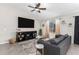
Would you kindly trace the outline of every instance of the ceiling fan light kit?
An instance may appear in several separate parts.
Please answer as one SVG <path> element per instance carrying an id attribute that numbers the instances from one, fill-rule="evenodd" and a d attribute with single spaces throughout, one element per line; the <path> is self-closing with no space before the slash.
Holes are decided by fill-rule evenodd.
<path id="1" fill-rule="evenodd" d="M 40 8 L 40 4 L 41 5 L 40 3 L 36 4 L 35 8 L 34 6 L 29 6 L 31 5 L 27 6 L 34 9 L 32 10 L 31 11 L 31 12 L 36 11 L 39 13 L 41 13 L 41 10 L 46 10 L 46 8 Z"/>

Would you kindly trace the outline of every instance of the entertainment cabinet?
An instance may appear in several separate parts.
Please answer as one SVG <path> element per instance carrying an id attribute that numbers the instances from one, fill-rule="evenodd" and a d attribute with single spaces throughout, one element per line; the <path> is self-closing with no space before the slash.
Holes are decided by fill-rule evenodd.
<path id="1" fill-rule="evenodd" d="M 34 28 L 35 21 L 32 19 L 22 17 L 18 17 L 18 26 L 16 34 L 16 42 L 19 42 L 32 39 L 36 38 L 37 34 L 37 32 Z"/>
<path id="2" fill-rule="evenodd" d="M 37 31 L 23 31 L 19 32 L 16 32 L 16 42 L 19 42 L 32 39 L 36 38 L 37 34 Z"/>

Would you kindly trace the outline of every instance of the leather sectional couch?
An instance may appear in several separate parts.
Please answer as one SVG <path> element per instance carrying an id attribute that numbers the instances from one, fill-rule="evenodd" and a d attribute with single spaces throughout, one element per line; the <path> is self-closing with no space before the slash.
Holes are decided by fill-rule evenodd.
<path id="1" fill-rule="evenodd" d="M 71 44 L 71 36 L 70 36 L 66 34 L 65 35 L 61 35 L 56 37 L 56 38 L 51 39 L 47 41 L 45 41 L 42 39 L 38 40 L 37 44 L 38 43 L 39 44 L 43 44 L 44 46 L 44 55 L 65 55 L 67 52 Z M 40 49 L 39 52 L 41 53 Z"/>

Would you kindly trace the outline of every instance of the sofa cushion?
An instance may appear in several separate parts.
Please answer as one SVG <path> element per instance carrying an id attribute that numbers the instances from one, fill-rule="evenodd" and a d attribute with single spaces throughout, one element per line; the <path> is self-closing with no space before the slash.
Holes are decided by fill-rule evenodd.
<path id="1" fill-rule="evenodd" d="M 50 43 L 53 44 L 57 45 L 66 38 L 65 36 L 61 36 L 58 38 L 49 40 Z"/>
<path id="2" fill-rule="evenodd" d="M 56 38 L 58 38 L 63 35 L 60 34 L 56 34 L 55 37 Z"/>
<path id="3" fill-rule="evenodd" d="M 64 35 L 66 39 L 68 36 L 68 34 L 67 34 Z"/>

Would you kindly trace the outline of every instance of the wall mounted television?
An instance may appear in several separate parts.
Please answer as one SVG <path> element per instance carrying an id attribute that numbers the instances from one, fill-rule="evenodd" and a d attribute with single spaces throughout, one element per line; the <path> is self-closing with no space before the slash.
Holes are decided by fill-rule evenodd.
<path id="1" fill-rule="evenodd" d="M 21 17 L 18 17 L 18 28 L 34 28 L 34 20 L 32 19 L 25 18 Z"/>

